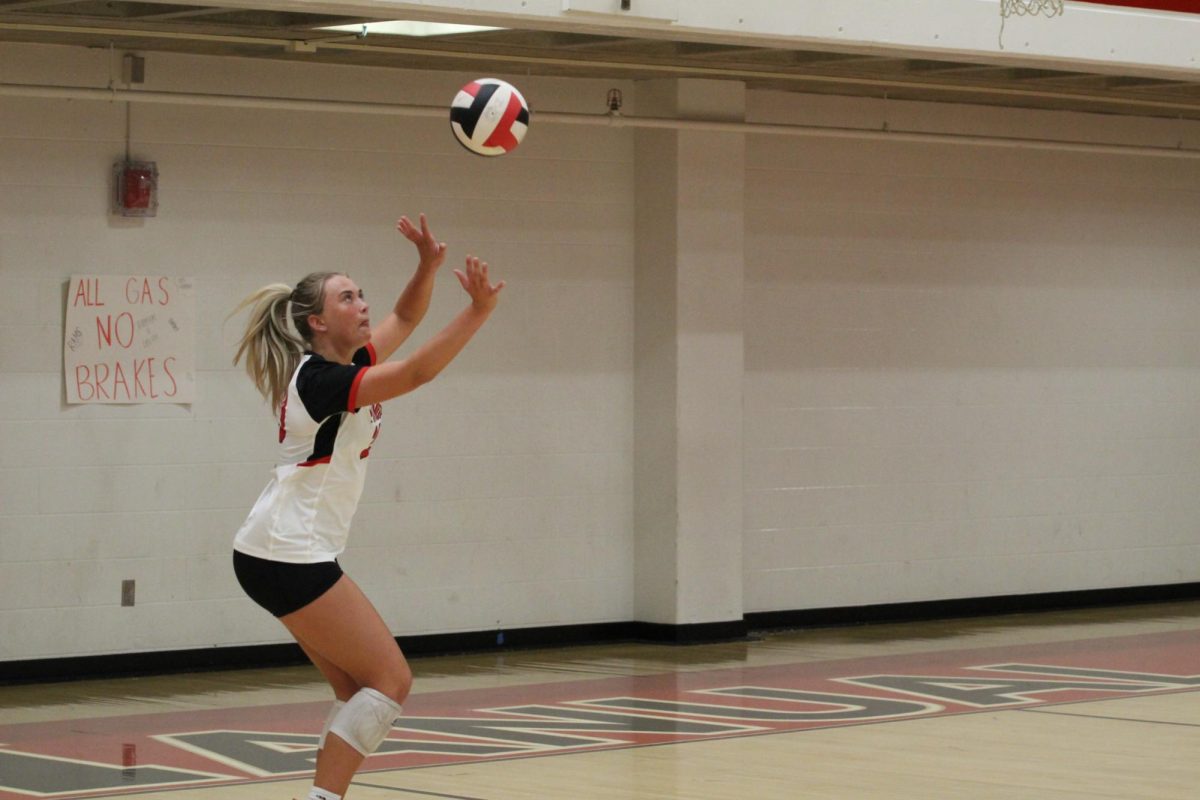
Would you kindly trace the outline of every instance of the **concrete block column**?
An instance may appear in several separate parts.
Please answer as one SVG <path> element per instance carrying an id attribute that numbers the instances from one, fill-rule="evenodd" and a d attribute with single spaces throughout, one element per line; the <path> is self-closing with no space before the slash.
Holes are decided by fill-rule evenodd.
<path id="1" fill-rule="evenodd" d="M 705 130 L 701 125 L 676 129 L 641 129 L 636 135 L 635 406 L 635 608 L 637 619 L 677 639 L 718 638 L 743 631 L 742 542 L 743 537 L 742 432 L 745 134 Z M 687 79 L 640 84 L 635 106 L 641 116 L 741 121 L 745 114 L 745 87 L 738 82 Z"/>

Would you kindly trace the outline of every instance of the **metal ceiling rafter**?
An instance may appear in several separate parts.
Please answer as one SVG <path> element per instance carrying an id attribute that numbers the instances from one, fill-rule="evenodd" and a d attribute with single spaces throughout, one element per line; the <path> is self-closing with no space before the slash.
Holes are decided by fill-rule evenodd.
<path id="1" fill-rule="evenodd" d="M 227 13 L 232 13 L 239 10 L 225 7 L 205 7 L 142 15 L 129 18 L 139 21 L 170 21 L 184 19 L 195 19 L 203 17 L 209 17 Z"/>
<path id="2" fill-rule="evenodd" d="M 1197 104 L 1103 94 L 1056 92 L 1007 86 L 906 80 L 875 76 L 835 75 L 731 66 L 722 67 L 641 60 L 618 61 L 605 59 L 585 59 L 511 53 L 481 52 L 477 49 L 397 46 L 365 44 L 361 42 L 316 42 L 320 48 L 350 52 L 404 55 L 472 61 L 506 62 L 513 65 L 635 71 L 651 74 L 789 82 L 799 84 L 875 88 L 881 91 L 924 91 L 940 93 L 948 98 L 956 96 L 989 96 L 1016 100 L 1024 97 L 1092 105 L 1099 107 L 1121 105 L 1171 112 L 1198 112 Z M 92 26 L 66 26 L 0 22 L 0 30 L 54 32 L 105 37 L 130 37 L 170 39 L 234 45 L 264 45 L 282 48 L 297 40 L 293 29 L 278 37 L 217 34 Z"/>
<path id="3" fill-rule="evenodd" d="M 57 6 L 64 6 L 77 4 L 78 0 L 19 0 L 16 2 L 0 5 L 0 13 L 12 11 L 25 11 L 41 9 Z"/>
<path id="4" fill-rule="evenodd" d="M 892 97 L 924 101 L 980 103 L 1031 108 L 1054 108 L 1200 119 L 1200 82 L 1163 80 L 1116 73 L 1066 71 L 869 53 L 788 49 L 702 40 L 676 40 L 664 35 L 623 35 L 544 29 L 507 29 L 454 35 L 428 40 L 321 30 L 325 25 L 362 24 L 371 20 L 291 9 L 287 12 L 249 5 L 201 7 L 197 5 L 143 0 L 0 0 L 0 39 L 89 46 L 102 39 L 121 41 L 121 46 L 210 55 L 231 54 L 271 58 L 311 58 L 319 62 L 412 68 L 417 61 L 458 71 L 476 63 L 497 70 L 522 70 L 535 74 L 569 77 L 604 76 L 616 79 L 688 77 L 738 79 L 758 88 L 831 94 Z"/>

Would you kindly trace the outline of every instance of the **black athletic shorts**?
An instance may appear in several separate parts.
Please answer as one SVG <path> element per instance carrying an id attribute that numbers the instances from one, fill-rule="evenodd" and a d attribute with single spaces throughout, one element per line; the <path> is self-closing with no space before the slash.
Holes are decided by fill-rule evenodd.
<path id="1" fill-rule="evenodd" d="M 331 588 L 344 573 L 336 561 L 304 564 L 287 563 L 268 560 L 245 554 L 235 550 L 233 554 L 233 566 L 238 582 L 249 597 L 276 617 L 282 617 L 302 608 L 318 598 Z"/>

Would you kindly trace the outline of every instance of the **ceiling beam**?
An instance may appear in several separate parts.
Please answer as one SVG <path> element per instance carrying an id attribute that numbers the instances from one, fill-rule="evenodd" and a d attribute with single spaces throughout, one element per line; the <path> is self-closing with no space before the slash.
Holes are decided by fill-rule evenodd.
<path id="1" fill-rule="evenodd" d="M 60 5 L 70 5 L 78 0 L 18 0 L 18 2 L 6 3 L 0 6 L 0 13 L 5 13 L 11 11 L 21 11 L 45 8 Z"/>

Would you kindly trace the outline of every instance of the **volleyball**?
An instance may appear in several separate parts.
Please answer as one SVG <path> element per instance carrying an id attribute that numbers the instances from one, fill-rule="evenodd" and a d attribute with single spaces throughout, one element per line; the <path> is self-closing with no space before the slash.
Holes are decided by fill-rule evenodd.
<path id="1" fill-rule="evenodd" d="M 491 78 L 481 78 L 466 84 L 456 95 L 451 106 L 450 115 L 451 128 L 457 140 L 470 152 L 483 156 L 500 156 L 513 150 L 520 144 L 528 128 L 531 113 L 525 100 L 517 89 L 505 81 Z"/>

